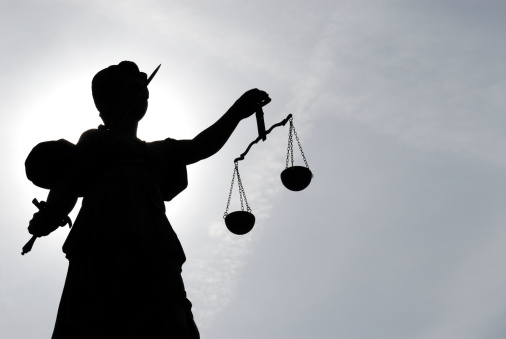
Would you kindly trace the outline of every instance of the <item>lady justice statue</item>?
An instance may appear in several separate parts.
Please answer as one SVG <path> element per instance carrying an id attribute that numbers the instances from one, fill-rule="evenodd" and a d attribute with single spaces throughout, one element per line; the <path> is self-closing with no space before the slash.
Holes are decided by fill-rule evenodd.
<path id="1" fill-rule="evenodd" d="M 175 140 L 170 138 L 160 141 L 146 142 L 137 138 L 138 124 L 147 111 L 149 94 L 147 86 L 150 80 L 133 62 L 125 61 L 97 72 L 92 82 L 93 99 L 103 122 L 98 128 L 84 132 L 76 145 L 62 139 L 39 144 L 31 152 L 26 162 L 27 177 L 39 186 L 50 189 L 46 202 L 36 202 L 39 209 L 30 222 L 28 229 L 35 238 L 47 235 L 70 221 L 67 216 L 74 207 L 79 197 L 83 197 L 81 208 L 62 250 L 70 262 L 52 339 L 176 338 L 194 339 L 199 337 L 181 276 L 181 268 L 185 260 L 184 251 L 165 214 L 164 201 L 169 201 L 187 187 L 186 166 L 210 157 L 221 149 L 241 120 L 247 118 L 270 100 L 266 92 L 256 89 L 247 91 L 212 125 L 190 140 Z"/>

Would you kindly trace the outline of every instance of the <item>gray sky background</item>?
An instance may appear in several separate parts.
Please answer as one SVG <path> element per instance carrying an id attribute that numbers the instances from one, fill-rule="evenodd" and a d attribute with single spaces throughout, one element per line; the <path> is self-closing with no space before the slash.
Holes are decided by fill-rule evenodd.
<path id="1" fill-rule="evenodd" d="M 133 60 L 148 74 L 161 62 L 162 68 L 150 87 L 150 109 L 140 126 L 139 137 L 148 141 L 166 138 L 191 138 L 215 121 L 246 90 L 256 87 L 266 90 L 273 100 L 265 109 L 268 128 L 291 112 L 314 178 L 310 186 L 299 194 L 285 190 L 278 177 L 285 164 L 288 127 L 275 129 L 265 143 L 254 146 L 240 167 L 247 196 L 258 222 L 250 234 L 240 237 L 229 234 L 222 221 L 235 159 L 257 135 L 254 118 L 242 123 L 223 150 L 211 159 L 189 167 L 189 188 L 167 205 L 169 217 L 184 246 L 188 258 L 183 274 L 202 338 L 445 339 L 506 338 L 506 226 L 506 119 L 504 115 L 506 82 L 506 3 L 499 1 L 236 1 L 39 1 L 0 1 L 1 52 L 0 177 L 0 338 L 15 339 L 50 338 L 68 264 L 60 249 L 69 229 L 61 229 L 49 237 L 38 240 L 29 256 L 20 256 L 21 248 L 29 238 L 26 228 L 34 209 L 31 199 L 45 200 L 47 192 L 32 185 L 24 175 L 24 160 L 33 146 L 42 141 L 64 138 L 75 143 L 82 132 L 101 123 L 91 97 L 91 78 L 101 69 L 124 60 Z M 232 209 L 239 209 L 238 194 L 234 192 Z"/>

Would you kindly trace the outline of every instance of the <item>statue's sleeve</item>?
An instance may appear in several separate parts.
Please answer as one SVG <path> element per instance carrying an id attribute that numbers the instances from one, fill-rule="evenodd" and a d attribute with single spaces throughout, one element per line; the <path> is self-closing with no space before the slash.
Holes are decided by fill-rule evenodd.
<path id="1" fill-rule="evenodd" d="M 34 184 L 39 187 L 47 189 L 52 189 L 57 182 L 59 181 L 63 174 L 73 163 L 80 156 L 76 146 L 72 143 L 64 139 L 58 139 L 60 140 L 42 142 L 35 146 L 29 154 L 25 162 L 25 169 L 27 177 Z"/>
<path id="2" fill-rule="evenodd" d="M 186 165 L 183 160 L 182 153 L 177 140 L 169 138 L 164 140 L 147 143 L 149 149 L 152 156 L 156 161 L 161 181 L 161 186 L 162 196 L 164 201 L 169 201 L 171 200 L 185 189 L 188 185 L 187 172 Z"/>
<path id="3" fill-rule="evenodd" d="M 106 136 L 106 133 L 97 129 L 91 129 L 84 132 L 80 137 L 78 141 L 77 146 L 82 153 L 91 153 L 93 152 L 102 145 L 104 140 Z"/>

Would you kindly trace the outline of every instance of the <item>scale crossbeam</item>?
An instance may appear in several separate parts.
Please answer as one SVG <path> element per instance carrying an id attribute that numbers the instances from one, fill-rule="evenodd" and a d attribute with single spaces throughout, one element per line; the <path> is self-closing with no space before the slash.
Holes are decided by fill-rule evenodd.
<path id="1" fill-rule="evenodd" d="M 244 153 L 241 154 L 238 158 L 234 159 L 234 163 L 235 163 L 239 161 L 244 160 L 244 158 L 247 154 L 252 146 L 262 140 L 262 136 L 260 136 L 250 143 Z M 287 122 L 292 118 L 292 114 L 289 114 L 285 119 L 280 122 L 273 125 L 265 132 L 265 136 L 270 133 L 273 129 L 277 127 L 286 125 Z"/>

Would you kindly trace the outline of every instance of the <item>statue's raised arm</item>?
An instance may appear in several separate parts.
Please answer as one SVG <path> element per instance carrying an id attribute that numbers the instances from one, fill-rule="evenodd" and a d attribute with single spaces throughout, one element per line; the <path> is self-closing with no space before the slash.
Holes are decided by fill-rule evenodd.
<path id="1" fill-rule="evenodd" d="M 249 117 L 256 112 L 263 106 L 271 100 L 267 93 L 258 89 L 251 89 L 243 94 L 230 108 L 225 114 L 212 125 L 200 133 L 194 138 L 190 140 L 179 140 L 184 158 L 186 164 L 192 164 L 209 157 L 215 154 L 223 147 L 241 120 Z"/>

